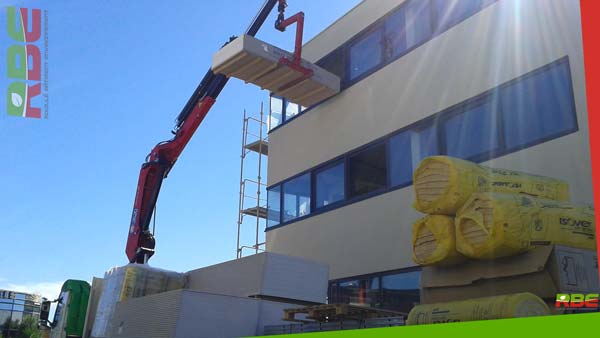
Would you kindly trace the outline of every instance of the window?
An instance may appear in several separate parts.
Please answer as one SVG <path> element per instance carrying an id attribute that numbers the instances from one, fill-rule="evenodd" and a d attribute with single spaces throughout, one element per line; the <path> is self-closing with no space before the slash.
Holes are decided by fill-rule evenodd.
<path id="1" fill-rule="evenodd" d="M 285 109 L 285 116 L 284 120 L 286 121 L 299 114 L 300 112 L 300 107 L 298 104 L 290 102 L 286 99 L 283 100 L 284 103 Z"/>
<path id="2" fill-rule="evenodd" d="M 552 67 L 545 69 L 535 74 L 501 89 L 500 93 L 504 127 L 504 137 L 508 151 L 514 151 L 574 131 L 578 129 L 568 62 L 562 62 Z"/>
<path id="3" fill-rule="evenodd" d="M 11 315 L 11 311 L 6 311 L 0 310 L 0 329 L 9 318 L 10 320 Z"/>
<path id="4" fill-rule="evenodd" d="M 499 144 L 499 126 L 497 122 L 497 112 L 491 96 L 485 97 L 483 101 L 460 108 L 461 113 L 451 116 L 443 125 L 447 155 L 465 159 L 474 160 L 480 157 L 489 158 L 494 151 L 498 150 Z"/>
<path id="5" fill-rule="evenodd" d="M 409 2 L 387 18 L 385 23 L 386 49 L 386 57 L 389 59 L 394 59 L 402 55 L 405 51 L 422 42 L 428 39 L 432 35 L 431 24 L 431 11 L 429 1 L 425 0 L 413 1 Z"/>
<path id="6" fill-rule="evenodd" d="M 349 52 L 349 65 L 350 67 L 349 72 L 350 80 L 355 79 L 371 70 L 383 62 L 383 33 L 382 29 L 378 29 L 363 37 L 351 46 Z"/>
<path id="7" fill-rule="evenodd" d="M 317 62 L 317 65 L 326 70 L 338 76 L 342 81 L 345 77 L 345 69 L 344 48 L 338 48 L 322 59 Z"/>
<path id="8" fill-rule="evenodd" d="M 335 283 L 330 286 L 330 298 L 329 303 L 358 304 L 369 305 L 375 307 L 379 301 L 379 277 L 372 278 L 368 278 L 346 281 Z"/>
<path id="9" fill-rule="evenodd" d="M 406 44 L 408 49 L 423 42 L 426 40 L 431 38 L 432 32 L 431 6 L 429 0 L 414 0 L 406 5 Z"/>
<path id="10" fill-rule="evenodd" d="M 438 138 L 436 124 L 431 122 L 421 126 L 410 129 L 393 136 L 390 139 L 390 185 L 393 187 L 410 184 L 412 181 L 413 170 L 417 167 L 421 160 L 427 157 L 440 154 L 438 143 Z"/>
<path id="11" fill-rule="evenodd" d="M 298 104 L 290 102 L 285 98 L 279 97 L 271 94 L 270 101 L 269 131 L 283 123 L 292 118 L 300 113 L 302 109 Z"/>
<path id="12" fill-rule="evenodd" d="M 358 196 L 382 189 L 386 187 L 387 179 L 386 148 L 385 143 L 381 143 L 364 150 L 349 158 L 349 177 L 350 197 L 354 197 Z"/>
<path id="13" fill-rule="evenodd" d="M 343 200 L 345 195 L 344 190 L 345 185 L 344 184 L 344 163 L 342 162 L 320 171 L 315 174 L 315 198 L 316 208 L 323 207 Z"/>
<path id="14" fill-rule="evenodd" d="M 270 130 L 280 125 L 283 121 L 283 100 L 275 96 L 270 96 L 270 112 L 268 126 L 269 130 Z"/>
<path id="15" fill-rule="evenodd" d="M 267 190 L 267 203 L 268 207 L 267 218 L 267 227 L 277 226 L 280 222 L 281 208 L 280 204 L 281 192 L 281 186 L 277 186 L 271 188 Z"/>
<path id="16" fill-rule="evenodd" d="M 305 174 L 284 183 L 283 184 L 283 220 L 284 222 L 292 220 L 296 218 L 310 214 L 310 174 Z"/>
<path id="17" fill-rule="evenodd" d="M 497 0 L 434 0 L 434 7 L 437 19 L 437 33 L 442 32 L 457 24 L 476 13 L 488 5 L 496 1 Z"/>
<path id="18" fill-rule="evenodd" d="M 381 299 L 381 306 L 387 309 L 405 312 L 409 312 L 412 307 L 420 301 L 420 293 L 419 288 L 421 271 L 411 271 L 397 274 L 385 275 L 381 277 L 382 290 Z"/>
<path id="19" fill-rule="evenodd" d="M 401 133 L 390 138 L 390 183 L 392 187 L 408 184 L 412 181 L 412 174 L 413 170 L 411 144 L 411 131 Z"/>

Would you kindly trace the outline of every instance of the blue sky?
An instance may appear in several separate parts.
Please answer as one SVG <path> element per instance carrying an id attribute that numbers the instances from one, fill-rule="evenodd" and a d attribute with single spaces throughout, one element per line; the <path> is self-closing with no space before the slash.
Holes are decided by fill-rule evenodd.
<path id="1" fill-rule="evenodd" d="M 49 110 L 47 119 L 27 119 L 5 115 L 5 94 L 0 94 L 0 140 L 3 162 L 0 168 L 0 287 L 40 292 L 51 298 L 65 279 L 71 278 L 89 280 L 111 267 L 128 263 L 124 251 L 140 164 L 156 142 L 169 139 L 174 120 L 209 66 L 212 55 L 230 35 L 242 34 L 263 0 L 177 1 L 75 1 L 0 1 L 0 55 L 5 55 L 9 43 L 6 36 L 6 5 L 49 10 Z M 242 113 L 244 109 L 257 111 L 261 101 L 267 103 L 267 93 L 237 80 L 231 80 L 163 185 L 157 211 L 157 252 L 150 262 L 152 266 L 178 271 L 184 271 L 235 258 L 236 226 Z M 305 42 L 354 6 L 359 0 L 330 0 L 326 2 L 314 0 L 297 1 L 289 0 L 288 15 L 302 9 L 306 13 Z M 293 47 L 294 27 L 284 34 L 273 29 L 274 12 L 257 37 L 289 50 Z M 0 87 L 5 91 L 8 84 L 3 56 L 0 60 Z"/>

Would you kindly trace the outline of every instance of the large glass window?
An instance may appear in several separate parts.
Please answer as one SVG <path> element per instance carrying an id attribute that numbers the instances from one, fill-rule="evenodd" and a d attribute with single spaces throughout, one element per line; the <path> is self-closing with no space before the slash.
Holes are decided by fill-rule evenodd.
<path id="1" fill-rule="evenodd" d="M 350 197 L 355 197 L 385 188 L 387 183 L 386 143 L 381 143 L 362 151 L 354 155 L 349 158 L 349 191 Z"/>
<path id="2" fill-rule="evenodd" d="M 381 303 L 382 307 L 387 309 L 405 312 L 409 312 L 415 304 L 419 304 L 420 298 L 419 285 L 421 271 L 412 271 L 401 273 L 381 276 L 382 291 L 381 298 Z"/>
<path id="3" fill-rule="evenodd" d="M 267 218 L 267 227 L 277 226 L 280 222 L 281 208 L 280 204 L 281 192 L 281 186 L 276 186 L 267 190 L 267 203 L 268 207 Z"/>
<path id="4" fill-rule="evenodd" d="M 329 303 L 355 304 L 364 305 L 369 305 L 375 308 L 379 302 L 379 277 L 375 277 L 373 278 L 368 278 L 346 281 L 335 283 L 330 286 L 330 298 Z"/>
<path id="5" fill-rule="evenodd" d="M 272 96 L 270 98 L 270 113 L 268 125 L 269 130 L 270 130 L 280 125 L 283 121 L 283 101 L 280 97 Z"/>
<path id="6" fill-rule="evenodd" d="M 496 106 L 492 101 L 491 95 L 479 102 L 468 106 L 459 108 L 462 112 L 452 116 L 443 124 L 446 148 L 446 154 L 450 156 L 471 160 L 475 160 L 481 157 L 488 157 L 499 148 L 499 126 L 497 122 L 497 115 Z"/>
<path id="7" fill-rule="evenodd" d="M 431 12 L 429 0 L 414 0 L 407 3 L 387 18 L 385 23 L 386 49 L 386 58 L 393 59 L 399 57 L 407 50 L 429 38 L 432 34 L 431 25 Z"/>
<path id="8" fill-rule="evenodd" d="M 496 1 L 497 0 L 434 0 L 434 6 L 437 19 L 437 31 L 442 32 L 455 25 L 472 15 L 476 13 L 488 5 Z"/>
<path id="9" fill-rule="evenodd" d="M 568 62 L 562 62 L 557 65 L 529 76 L 522 80 L 503 88 L 500 92 L 504 126 L 504 137 L 508 150 L 517 150 L 578 129 L 572 90 Z"/>
<path id="10" fill-rule="evenodd" d="M 11 311 L 7 311 L 3 310 L 0 309 L 0 327 L 1 327 L 10 319 L 11 315 Z"/>
<path id="11" fill-rule="evenodd" d="M 413 170 L 417 167 L 421 160 L 427 157 L 440 154 L 438 143 L 438 139 L 436 123 L 432 122 L 422 126 L 404 131 L 390 138 L 390 183 L 392 187 L 409 184 L 412 180 Z"/>
<path id="12" fill-rule="evenodd" d="M 283 183 L 283 222 L 288 221 L 310 214 L 310 174 L 305 174 L 303 175 Z"/>
<path id="13" fill-rule="evenodd" d="M 330 167 L 316 172 L 315 177 L 315 198 L 316 208 L 323 207 L 334 203 L 343 200 L 345 195 L 344 190 L 345 185 L 344 184 L 344 163 L 342 162 Z"/>
<path id="14" fill-rule="evenodd" d="M 270 101 L 270 109 L 269 126 L 269 130 L 274 128 L 292 118 L 300 113 L 302 109 L 298 104 L 290 102 L 288 99 L 272 95 L 271 94 Z"/>
<path id="15" fill-rule="evenodd" d="M 352 45 L 349 52 L 349 64 L 350 80 L 355 79 L 376 67 L 383 61 L 383 32 L 381 28 L 374 31 L 363 37 Z"/>
<path id="16" fill-rule="evenodd" d="M 407 131 L 394 136 L 390 138 L 390 161 L 389 159 L 390 167 L 389 166 L 390 174 L 390 183 L 392 187 L 409 184 L 412 180 L 412 174 L 413 170 L 412 159 L 411 132 Z"/>
<path id="17" fill-rule="evenodd" d="M 299 114 L 300 112 L 300 107 L 298 104 L 290 102 L 286 99 L 284 99 L 285 115 L 285 121 L 286 121 Z"/>

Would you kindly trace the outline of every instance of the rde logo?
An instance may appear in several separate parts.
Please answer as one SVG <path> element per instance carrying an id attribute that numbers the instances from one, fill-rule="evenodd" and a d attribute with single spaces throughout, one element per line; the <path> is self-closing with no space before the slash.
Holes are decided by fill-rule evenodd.
<path id="1" fill-rule="evenodd" d="M 41 107 L 32 107 L 32 99 L 41 95 L 41 79 L 42 67 L 40 50 L 37 44 L 41 36 L 41 10 L 24 8 L 8 7 L 6 12 L 7 16 L 7 23 L 6 30 L 12 44 L 8 48 L 6 52 L 7 57 L 6 61 L 7 77 L 12 81 L 7 88 L 7 111 L 8 115 L 32 118 L 41 118 Z"/>

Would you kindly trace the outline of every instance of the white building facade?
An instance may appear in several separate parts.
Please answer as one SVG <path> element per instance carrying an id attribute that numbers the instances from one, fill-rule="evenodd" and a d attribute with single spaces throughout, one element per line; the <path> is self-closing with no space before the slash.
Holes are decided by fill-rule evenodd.
<path id="1" fill-rule="evenodd" d="M 302 56 L 341 77 L 343 90 L 339 94 L 315 106 L 306 108 L 273 98 L 269 147 L 268 189 L 269 215 L 266 237 L 266 251 L 302 257 L 330 264 L 330 302 L 351 302 L 404 311 L 418 301 L 419 267 L 411 260 L 411 225 L 421 214 L 413 209 L 412 171 L 423 157 L 437 154 L 458 157 L 487 165 L 560 178 L 569 181 L 573 203 L 593 203 L 591 170 L 579 0 L 365 0 L 306 44 Z"/>

